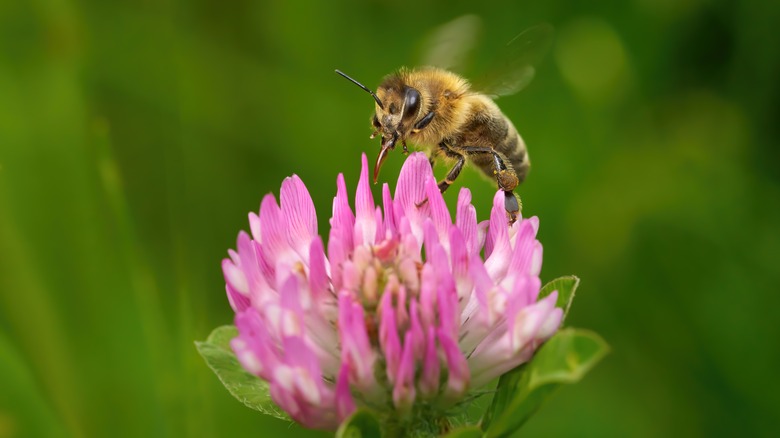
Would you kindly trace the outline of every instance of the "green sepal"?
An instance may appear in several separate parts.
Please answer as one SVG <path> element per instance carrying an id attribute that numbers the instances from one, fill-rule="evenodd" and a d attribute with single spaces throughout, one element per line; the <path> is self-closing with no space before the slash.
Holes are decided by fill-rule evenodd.
<path id="1" fill-rule="evenodd" d="M 270 396 L 268 383 L 243 369 L 230 346 L 230 341 L 238 335 L 237 327 L 230 325 L 215 328 L 204 342 L 195 341 L 197 350 L 225 387 L 236 399 L 248 407 L 281 420 L 291 421 L 288 415 L 273 402 Z"/>
<path id="2" fill-rule="evenodd" d="M 549 395 L 562 384 L 576 383 L 608 353 L 609 348 L 605 341 L 597 334 L 590 331 L 570 328 L 561 330 L 543 345 L 536 353 L 531 361 L 503 375 L 500 379 L 493 402 L 483 418 L 482 427 L 487 437 L 498 437 L 510 435 L 527 421 Z"/>
<path id="3" fill-rule="evenodd" d="M 381 438 L 381 427 L 379 421 L 370 411 L 364 410 L 357 410 L 340 425 L 336 433 L 336 438 Z"/>
<path id="4" fill-rule="evenodd" d="M 580 281 L 578 277 L 574 276 L 563 276 L 549 282 L 542 287 L 538 296 L 538 301 L 549 295 L 554 291 L 558 290 L 558 295 L 556 303 L 556 307 L 563 309 L 562 323 L 566 317 L 573 301 L 575 293 Z"/>
<path id="5" fill-rule="evenodd" d="M 442 436 L 445 438 L 478 438 L 483 436 L 484 434 L 483 430 L 477 426 L 467 426 L 460 428 L 456 429 L 449 432 L 445 435 Z"/>

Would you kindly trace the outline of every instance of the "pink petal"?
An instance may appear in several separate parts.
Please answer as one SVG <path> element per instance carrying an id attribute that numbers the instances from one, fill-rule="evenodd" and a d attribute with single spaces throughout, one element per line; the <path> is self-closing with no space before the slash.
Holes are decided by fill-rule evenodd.
<path id="1" fill-rule="evenodd" d="M 289 245 L 295 250 L 301 259 L 307 260 L 310 242 L 317 234 L 317 221 L 315 207 L 306 187 L 297 175 L 285 179 L 282 184 L 280 193 L 281 209 L 281 216 L 285 223 L 284 227 Z"/>
<path id="2" fill-rule="evenodd" d="M 383 202 L 384 216 L 384 226 L 386 233 L 390 233 L 391 237 L 397 233 L 397 227 L 395 221 L 393 206 L 393 202 L 392 197 L 388 183 L 384 183 L 382 187 Z M 386 239 L 389 236 L 385 236 Z"/>
<path id="3" fill-rule="evenodd" d="M 315 354 L 306 344 L 302 338 L 296 337 L 286 337 L 282 343 L 286 367 L 278 367 L 273 378 L 273 384 L 284 388 L 287 392 L 285 399 L 288 403 L 292 399 L 299 410 L 298 415 L 291 415 L 297 421 L 309 427 L 330 428 L 337 426 L 334 401 L 335 397 L 332 388 L 326 386 Z"/>
<path id="4" fill-rule="evenodd" d="M 276 367 L 273 378 L 270 382 L 270 392 L 272 400 L 291 416 L 294 419 L 309 427 L 315 427 L 312 423 L 313 420 L 303 413 L 303 408 L 299 403 L 294 392 L 294 386 L 292 379 L 294 371 L 285 366 Z"/>
<path id="5" fill-rule="evenodd" d="M 327 270 L 323 244 L 320 237 L 316 236 L 312 241 L 309 250 L 309 285 L 313 300 L 316 302 L 321 302 L 325 299 L 326 295 L 331 293 L 329 289 L 330 285 Z"/>
<path id="6" fill-rule="evenodd" d="M 231 284 L 226 284 L 226 291 L 230 306 L 237 313 L 243 312 L 246 308 L 250 306 L 250 301 L 248 297 L 235 291 L 230 285 Z"/>
<path id="7" fill-rule="evenodd" d="M 449 228 L 452 227 L 452 220 L 449 211 L 432 173 L 426 180 L 426 187 L 427 204 L 429 208 L 429 218 L 432 222 L 439 236 L 440 243 L 447 242 Z"/>
<path id="8" fill-rule="evenodd" d="M 239 361 L 246 370 L 267 380 L 271 378 L 273 371 L 280 362 L 280 355 L 274 346 L 275 342 L 268 332 L 265 322 L 261 318 L 256 309 L 250 307 L 243 312 L 236 314 L 235 323 L 240 335 L 231 341 L 231 346 Z"/>
<path id="9" fill-rule="evenodd" d="M 250 296 L 253 303 L 262 303 L 271 296 L 274 295 L 273 290 L 267 282 L 260 265 L 261 261 L 257 250 L 257 246 L 249 237 L 247 233 L 240 231 L 237 242 L 238 254 L 241 260 L 241 268 L 246 278 Z"/>
<path id="10" fill-rule="evenodd" d="M 339 174 L 337 180 L 337 194 L 334 199 L 333 204 L 333 215 L 330 220 L 331 228 L 329 236 L 328 249 L 328 256 L 331 264 L 331 268 L 337 271 L 342 262 L 350 255 L 354 247 L 353 240 L 354 224 L 355 218 L 350 207 L 347 192 L 346 186 L 343 175 Z M 338 281 L 339 277 L 334 271 L 333 276 L 334 282 Z"/>
<path id="11" fill-rule="evenodd" d="M 247 297 L 249 296 L 249 288 L 247 279 L 242 269 L 234 263 L 234 261 L 230 259 L 223 259 L 222 264 L 223 275 L 225 279 L 226 284 L 230 286 L 232 290 Z M 236 255 L 236 258 L 240 264 L 240 258 Z"/>
<path id="12" fill-rule="evenodd" d="M 534 348 L 553 334 L 548 329 L 544 331 L 539 331 L 543 327 L 548 328 L 553 325 L 557 328 L 562 314 L 561 309 L 555 307 L 558 293 L 555 291 L 543 299 L 521 310 L 510 322 L 511 345 L 514 351 L 518 351 L 526 347 L 527 344 L 531 344 Z"/>
<path id="13" fill-rule="evenodd" d="M 533 216 L 529 218 L 525 220 L 527 220 L 531 223 L 533 228 L 534 228 L 534 234 L 535 236 L 538 232 L 539 228 L 539 219 L 537 216 Z"/>
<path id="14" fill-rule="evenodd" d="M 420 289 L 420 280 L 416 261 L 409 257 L 403 257 L 398 263 L 398 272 L 402 282 L 408 290 L 417 291 Z"/>
<path id="15" fill-rule="evenodd" d="M 429 327 L 427 332 L 422 370 L 422 377 L 420 383 L 420 391 L 424 398 L 433 398 L 438 392 L 440 381 L 440 363 L 436 345 L 435 328 Z"/>
<path id="16" fill-rule="evenodd" d="M 261 244 L 253 240 L 251 243 L 256 259 L 259 271 L 259 275 L 262 277 L 262 281 L 270 288 L 273 289 L 272 284 L 274 284 L 275 278 L 275 266 L 271 266 L 271 263 L 264 257 Z M 262 294 L 263 295 L 271 295 L 270 293 Z"/>
<path id="17" fill-rule="evenodd" d="M 423 265 L 421 276 L 421 281 L 419 301 L 420 307 L 420 313 L 421 321 L 424 327 L 430 327 L 434 325 L 436 321 L 436 312 L 437 280 L 434 268 L 429 262 Z"/>
<path id="18" fill-rule="evenodd" d="M 361 245 L 370 245 L 374 244 L 376 240 L 377 226 L 376 217 L 374 212 L 375 206 L 368 175 L 368 167 L 366 155 L 362 154 L 362 167 L 359 182 L 357 187 L 355 209 L 356 211 L 354 233 L 354 243 L 356 246 Z"/>
<path id="19" fill-rule="evenodd" d="M 256 213 L 250 212 L 248 215 L 250 225 L 250 229 L 254 240 L 258 242 L 262 242 L 262 230 L 261 223 L 259 217 Z"/>
<path id="20" fill-rule="evenodd" d="M 524 308 L 536 302 L 536 298 L 541 287 L 541 281 L 538 277 L 525 275 L 523 276 L 517 276 L 510 291 L 506 311 L 507 318 L 511 318 Z"/>
<path id="21" fill-rule="evenodd" d="M 385 239 L 385 230 L 383 218 L 382 214 L 382 210 L 378 205 L 375 209 L 375 215 L 376 230 L 374 238 L 374 243 L 379 243 Z"/>
<path id="22" fill-rule="evenodd" d="M 486 258 L 492 253 L 492 249 L 493 243 L 488 241 L 487 236 L 488 236 L 489 220 L 481 221 L 477 226 L 477 240 L 478 238 L 477 252 L 484 247 L 484 254 Z"/>
<path id="23" fill-rule="evenodd" d="M 468 304 L 462 314 L 463 321 L 460 331 L 460 347 L 466 352 L 472 352 L 490 331 L 498 317 L 490 306 L 489 297 L 493 292 L 494 284 L 490 279 L 482 263 L 470 263 L 470 276 L 474 282 L 474 289 L 473 294 Z"/>
<path id="24" fill-rule="evenodd" d="M 331 280 L 333 284 L 333 290 L 337 291 L 344 288 L 343 279 L 343 266 L 348 257 L 348 251 L 345 244 L 339 240 L 335 233 L 331 232 L 328 244 L 328 259 L 330 263 Z"/>
<path id="25" fill-rule="evenodd" d="M 286 228 L 282 218 L 281 210 L 272 194 L 268 194 L 262 200 L 259 217 L 263 234 L 263 239 L 260 245 L 262 256 L 267 260 L 272 261 L 271 266 L 275 266 L 280 261 L 289 261 L 293 260 L 292 253 L 286 234 Z"/>
<path id="26" fill-rule="evenodd" d="M 389 276 L 387 287 L 385 293 L 393 293 L 389 291 L 395 291 L 396 310 L 396 319 L 395 317 L 396 324 L 400 327 L 406 327 L 409 322 L 409 314 L 407 308 L 407 301 L 406 299 L 407 295 L 406 288 L 400 284 L 396 276 Z"/>
<path id="27" fill-rule="evenodd" d="M 349 386 L 349 379 L 350 369 L 349 365 L 345 361 L 340 369 L 336 385 L 336 391 L 335 395 L 336 409 L 339 421 L 341 422 L 352 414 L 356 408 Z"/>
<path id="28" fill-rule="evenodd" d="M 425 333 L 420 322 L 417 300 L 412 298 L 409 305 L 410 323 L 410 327 L 408 333 L 411 333 L 412 337 L 411 338 L 413 343 L 413 355 L 417 358 L 422 357 L 425 349 Z"/>
<path id="29" fill-rule="evenodd" d="M 402 352 L 400 339 L 398 333 L 398 328 L 395 319 L 395 310 L 391 300 L 391 294 L 385 293 L 382 298 L 380 306 L 378 310 L 380 319 L 379 336 L 379 342 L 386 361 L 387 376 L 390 382 L 393 383 L 398 370 Z"/>
<path id="30" fill-rule="evenodd" d="M 494 319 L 489 306 L 489 297 L 492 292 L 494 285 L 487 272 L 483 264 L 479 263 L 471 263 L 469 267 L 470 275 L 475 284 L 474 294 L 476 298 L 477 309 L 475 309 L 485 320 L 491 323 Z"/>
<path id="31" fill-rule="evenodd" d="M 470 373 L 468 365 L 464 356 L 454 339 L 447 333 L 441 330 L 437 330 L 437 336 L 446 360 L 448 372 L 448 379 L 445 393 L 445 397 L 450 400 L 459 400 L 468 388 L 470 377 Z"/>
<path id="32" fill-rule="evenodd" d="M 381 262 L 386 263 L 391 263 L 395 258 L 398 252 L 398 247 L 400 242 L 396 236 L 392 236 L 392 233 L 388 233 L 387 238 L 377 245 L 373 247 L 374 254 Z"/>
<path id="33" fill-rule="evenodd" d="M 479 387 L 530 359 L 538 346 L 553 334 L 559 325 L 563 310 L 553 307 L 558 293 L 554 293 L 544 299 L 524 308 L 508 323 L 497 326 L 491 334 L 482 342 L 469 359 L 474 387 Z"/>
<path id="34" fill-rule="evenodd" d="M 520 224 L 515 239 L 514 249 L 508 270 L 511 273 L 523 275 L 538 275 L 541 267 L 541 244 L 535 239 L 536 231 L 531 220 L 523 220 Z"/>
<path id="35" fill-rule="evenodd" d="M 374 266 L 367 266 L 364 270 L 363 275 L 363 279 L 361 287 L 361 295 L 365 305 L 372 308 L 375 307 L 379 299 L 378 291 L 379 283 L 378 273 Z"/>
<path id="36" fill-rule="evenodd" d="M 402 216 L 399 220 L 399 233 L 401 237 L 401 242 L 402 250 L 406 256 L 412 257 L 416 261 L 421 262 L 422 260 L 420 254 L 423 244 L 423 232 L 421 222 L 417 227 L 417 235 L 413 229 L 410 221 L 406 216 Z M 397 209 L 393 211 L 398 211 Z"/>
<path id="37" fill-rule="evenodd" d="M 411 332 L 407 332 L 405 336 L 404 347 L 400 363 L 394 380 L 393 399 L 395 407 L 403 411 L 410 409 L 416 396 L 416 392 L 414 383 L 415 363 L 413 342 L 412 338 L 413 336 Z"/>
<path id="38" fill-rule="evenodd" d="M 477 222 L 476 211 L 473 205 L 471 205 L 471 192 L 465 187 L 460 190 L 457 203 L 456 226 L 460 231 L 469 254 L 474 254 L 479 252 L 481 245 L 479 241 L 479 235 L 477 227 Z"/>
<path id="39" fill-rule="evenodd" d="M 400 172 L 395 194 L 394 211 L 397 223 L 400 222 L 400 216 L 407 217 L 412 232 L 419 242 L 422 242 L 423 233 L 422 224 L 428 213 L 429 208 L 425 185 L 427 178 L 434 178 L 430 164 L 426 156 L 421 153 L 413 153 L 406 160 Z"/>
<path id="40" fill-rule="evenodd" d="M 303 309 L 306 305 L 304 301 L 306 298 L 300 287 L 300 281 L 297 275 L 293 274 L 287 277 L 280 290 L 280 302 L 282 310 L 282 318 L 280 322 L 281 333 L 283 337 L 300 336 L 304 333 L 304 326 L 305 316 Z"/>
<path id="41" fill-rule="evenodd" d="M 506 275 L 512 250 L 508 236 L 508 225 L 505 208 L 503 191 L 498 190 L 495 196 L 490 220 L 488 239 L 491 243 L 492 249 L 489 256 L 486 254 L 485 266 L 490 276 L 494 281 L 498 281 Z"/>
<path id="42" fill-rule="evenodd" d="M 341 349 L 342 363 L 349 363 L 350 375 L 350 381 L 359 387 L 365 389 L 375 385 L 373 370 L 375 357 L 365 327 L 365 320 L 363 308 L 359 303 L 355 302 L 349 294 L 343 293 L 339 297 L 339 331 L 341 343 Z"/>
<path id="43" fill-rule="evenodd" d="M 469 273 L 469 252 L 466 241 L 463 237 L 460 229 L 456 227 L 451 227 L 449 235 L 452 273 L 456 286 L 459 311 L 462 313 L 471 297 L 471 293 L 473 289 L 473 283 Z"/>

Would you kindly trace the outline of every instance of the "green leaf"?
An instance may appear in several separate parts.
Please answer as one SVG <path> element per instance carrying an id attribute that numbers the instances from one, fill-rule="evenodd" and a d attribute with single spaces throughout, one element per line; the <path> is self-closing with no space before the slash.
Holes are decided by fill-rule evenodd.
<path id="1" fill-rule="evenodd" d="M 558 297 L 556 303 L 556 307 L 562 308 L 564 312 L 562 320 L 563 321 L 568 313 L 569 309 L 574 298 L 575 293 L 580 281 L 578 277 L 574 276 L 564 276 L 553 280 L 544 285 L 540 291 L 538 298 L 539 300 L 549 295 L 554 291 L 558 290 Z"/>
<path id="2" fill-rule="evenodd" d="M 341 424 L 336 433 L 336 438 L 381 438 L 381 427 L 379 422 L 375 416 L 370 412 L 365 410 L 357 410 Z"/>
<path id="3" fill-rule="evenodd" d="M 482 422 L 482 429 L 488 430 L 495 415 L 502 413 L 506 410 L 507 405 L 511 403 L 516 392 L 517 386 L 528 364 L 527 363 L 519 366 L 504 374 L 499 378 L 499 382 L 496 386 L 496 392 L 494 396 L 490 407 L 485 413 Z"/>
<path id="4" fill-rule="evenodd" d="M 461 428 L 452 431 L 444 435 L 444 438 L 477 438 L 482 437 L 484 433 L 480 427 L 476 426 L 469 426 Z"/>
<path id="5" fill-rule="evenodd" d="M 268 383 L 244 370 L 229 345 L 231 339 L 237 336 L 238 332 L 235 326 L 229 325 L 215 328 L 204 342 L 195 342 L 196 347 L 208 365 L 215 373 L 226 388 L 235 398 L 248 407 L 282 420 L 291 421 L 287 415 L 271 400 Z"/>
<path id="6" fill-rule="evenodd" d="M 494 402 L 484 418 L 483 425 L 487 437 L 507 436 L 519 428 L 541 405 L 550 394 L 562 384 L 576 383 L 607 354 L 609 347 L 600 336 L 590 331 L 575 329 L 565 329 L 558 332 L 538 350 L 530 363 L 521 366 L 506 374 L 500 379 Z"/>

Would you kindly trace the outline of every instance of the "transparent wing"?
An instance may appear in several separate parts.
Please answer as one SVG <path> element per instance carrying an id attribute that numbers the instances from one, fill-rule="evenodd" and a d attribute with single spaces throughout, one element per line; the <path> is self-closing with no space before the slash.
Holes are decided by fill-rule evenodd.
<path id="1" fill-rule="evenodd" d="M 468 57 L 475 47 L 477 42 L 481 27 L 481 19 L 474 15 L 464 15 L 442 25 L 431 31 L 423 40 L 421 47 L 420 65 L 437 67 L 461 73 L 468 62 Z"/>
<path id="2" fill-rule="evenodd" d="M 474 89 L 493 97 L 505 96 L 517 93 L 529 84 L 535 75 L 535 67 L 552 45 L 554 30 L 551 25 L 544 23 L 530 28 L 521 33 L 507 43 L 499 52 L 484 75 L 474 82 Z"/>

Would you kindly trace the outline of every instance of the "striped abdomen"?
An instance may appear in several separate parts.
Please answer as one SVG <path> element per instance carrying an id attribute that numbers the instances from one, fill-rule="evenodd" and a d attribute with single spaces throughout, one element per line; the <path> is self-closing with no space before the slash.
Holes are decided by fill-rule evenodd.
<path id="1" fill-rule="evenodd" d="M 514 170 L 520 183 L 524 180 L 530 168 L 530 162 L 525 144 L 512 123 L 498 108 L 493 102 L 489 101 L 486 105 L 476 107 L 480 110 L 472 112 L 470 119 L 462 127 L 459 135 L 453 137 L 450 143 L 454 149 L 471 146 L 488 147 L 497 152 L 502 158 L 508 169 Z M 493 156 L 487 153 L 480 154 L 468 154 L 469 159 L 489 177 L 493 178 L 495 168 Z"/>

